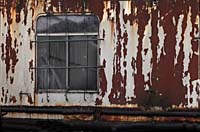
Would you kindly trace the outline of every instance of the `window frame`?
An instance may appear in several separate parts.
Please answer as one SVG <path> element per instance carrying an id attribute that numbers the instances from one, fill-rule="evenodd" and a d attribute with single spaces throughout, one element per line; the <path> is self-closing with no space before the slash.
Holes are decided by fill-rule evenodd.
<path id="1" fill-rule="evenodd" d="M 99 93 L 100 86 L 99 73 L 99 68 L 103 67 L 101 66 L 100 65 L 100 53 L 99 55 L 100 41 L 103 39 L 100 39 L 99 31 L 100 27 L 100 21 L 98 17 L 98 16 L 95 15 L 90 13 L 86 14 L 74 14 L 69 13 L 67 14 L 50 14 L 52 15 L 46 14 L 39 14 L 36 19 L 35 30 L 36 28 L 35 39 L 35 77 L 35 92 L 38 93 Z M 65 40 L 66 46 L 66 88 L 64 89 L 49 88 L 45 89 L 39 88 L 37 86 L 38 81 L 37 74 L 38 65 L 37 58 L 38 60 L 37 53 L 38 43 L 39 43 L 37 39 L 38 36 L 51 36 L 66 37 L 66 42 Z M 96 46 L 97 54 L 96 52 L 97 59 L 96 57 L 97 61 L 96 68 L 95 68 L 97 71 L 96 77 L 97 81 L 96 84 L 96 89 L 94 90 L 90 90 L 86 89 L 82 90 L 77 90 L 69 89 L 69 76 L 68 72 L 69 62 L 68 58 L 69 56 L 69 44 L 68 38 L 71 36 L 95 36 L 97 37 L 96 42 L 97 40 Z M 84 32 L 84 31 L 80 33 L 37 33 L 37 24 L 40 17 L 46 17 L 48 16 L 86 16 L 93 16 L 97 18 L 98 22 L 98 31 L 96 32 Z"/>

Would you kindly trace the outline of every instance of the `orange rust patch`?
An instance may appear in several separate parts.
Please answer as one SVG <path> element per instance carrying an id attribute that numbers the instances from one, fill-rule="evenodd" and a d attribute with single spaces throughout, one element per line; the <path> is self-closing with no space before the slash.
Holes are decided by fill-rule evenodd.
<path id="1" fill-rule="evenodd" d="M 200 122 L 200 118 L 188 117 L 165 117 L 161 116 L 157 117 L 153 117 L 139 116 L 122 116 L 106 115 L 102 115 L 101 118 L 101 120 L 106 121 L 122 121 L 137 122 L 147 122 L 151 121 L 152 123 L 152 121 L 161 122 L 187 122 L 196 123 Z"/>
<path id="2" fill-rule="evenodd" d="M 79 114 L 75 115 L 64 115 L 64 120 L 68 121 L 75 120 L 82 120 L 87 121 L 95 119 L 93 117 L 93 115 Z"/>

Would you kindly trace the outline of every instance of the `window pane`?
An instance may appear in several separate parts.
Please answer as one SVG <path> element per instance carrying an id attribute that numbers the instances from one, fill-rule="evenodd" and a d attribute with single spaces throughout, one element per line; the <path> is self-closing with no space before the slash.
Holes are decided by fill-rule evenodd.
<path id="1" fill-rule="evenodd" d="M 66 28 L 66 25 L 65 16 L 51 15 L 53 16 L 42 16 L 38 18 L 37 23 L 37 33 L 64 33 Z"/>
<path id="2" fill-rule="evenodd" d="M 37 67 L 48 67 L 49 65 L 49 45 L 46 41 L 45 43 L 43 42 L 39 42 L 37 46 Z M 38 88 L 42 88 L 46 89 L 50 86 L 48 85 L 49 83 L 49 70 L 47 69 L 37 69 L 37 82 Z M 40 41 L 48 40 L 48 37 L 37 37 L 37 40 Z"/>
<path id="3" fill-rule="evenodd" d="M 69 66 L 87 66 L 87 41 L 75 41 L 73 42 L 69 42 Z M 86 39 L 86 37 L 84 36 L 72 36 L 74 37 L 69 37 L 69 40 L 75 40 Z"/>
<path id="4" fill-rule="evenodd" d="M 97 17 L 93 16 L 85 16 L 85 23 L 84 21 L 85 27 L 84 25 L 85 29 L 85 32 L 97 32 L 98 33 L 99 28 L 98 30 L 99 25 L 99 21 Z"/>
<path id="5" fill-rule="evenodd" d="M 70 69 L 69 72 L 69 86 L 71 90 L 86 90 L 87 86 L 87 70 L 83 68 L 81 69 Z"/>
<path id="6" fill-rule="evenodd" d="M 84 16 L 66 16 L 67 30 L 66 28 L 67 31 L 65 32 L 73 33 L 77 33 L 78 32 L 79 33 L 84 32 L 84 25 L 85 27 L 84 22 Z"/>
<path id="7" fill-rule="evenodd" d="M 86 42 L 88 43 L 88 65 L 91 66 L 97 66 L 97 40 L 94 39 L 98 39 L 97 38 L 96 36 L 88 36 L 89 41 L 90 40 L 94 40 L 94 41 L 90 41 Z"/>
<path id="8" fill-rule="evenodd" d="M 65 37 L 50 37 L 46 36 L 44 37 L 37 37 L 37 40 L 40 41 L 54 41 L 52 42 L 40 42 L 38 43 L 37 52 L 37 67 L 39 67 L 38 71 L 37 69 L 37 74 L 38 88 L 52 89 L 59 88 L 66 88 L 66 69 L 64 69 L 66 66 L 66 42 L 62 41 L 65 40 Z M 61 40 L 60 42 L 56 42 L 59 40 Z M 42 67 L 42 69 L 39 68 Z"/>
<path id="9" fill-rule="evenodd" d="M 37 23 L 37 33 L 75 33 L 92 32 L 98 32 L 99 22 L 98 18 L 96 16 L 90 15 L 76 15 L 78 16 L 70 15 L 52 15 L 50 16 L 42 16 L 38 18 Z"/>
<path id="10" fill-rule="evenodd" d="M 89 68 L 88 71 L 88 84 L 86 85 L 88 85 L 87 89 L 90 90 L 96 90 L 97 88 L 97 69 L 95 68 Z"/>
<path id="11" fill-rule="evenodd" d="M 87 66 L 87 45 L 86 41 L 75 41 L 73 42 L 69 42 L 69 65 L 70 67 L 77 66 L 81 67 L 82 66 Z M 82 89 L 82 90 L 86 88 L 87 80 L 87 69 L 75 69 L 71 68 L 70 70 L 69 68 L 69 83 L 70 89 L 76 90 L 78 89 Z M 74 37 L 69 37 L 69 40 L 77 40 L 84 39 L 87 37 L 81 36 L 72 36 Z"/>
<path id="12" fill-rule="evenodd" d="M 96 89 L 97 79 L 97 72 L 96 68 L 97 64 L 97 42 L 96 40 L 94 41 L 82 41 L 70 42 L 69 45 L 69 66 L 86 66 L 85 68 L 79 69 L 73 69 L 73 68 L 69 70 L 69 81 L 70 89 L 77 90 L 77 89 L 84 90 L 94 90 Z M 79 39 L 86 40 L 95 39 L 98 37 L 94 36 L 76 36 L 74 37 L 69 37 L 70 40 L 81 40 Z M 91 66 L 95 68 L 86 68 L 88 67 L 87 66 L 91 67 Z"/>
<path id="13" fill-rule="evenodd" d="M 66 67 L 66 42 L 62 41 L 65 40 L 65 37 L 51 37 L 50 40 L 56 41 L 58 40 L 62 40 L 59 42 L 51 42 L 50 45 L 50 53 L 49 57 L 50 63 L 50 67 L 57 68 L 62 68 Z M 66 69 L 50 69 L 50 88 L 66 88 Z"/>

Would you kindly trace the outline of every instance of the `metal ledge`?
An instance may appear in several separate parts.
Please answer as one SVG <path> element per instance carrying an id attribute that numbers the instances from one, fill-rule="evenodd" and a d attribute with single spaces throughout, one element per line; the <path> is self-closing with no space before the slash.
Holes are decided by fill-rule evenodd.
<path id="1" fill-rule="evenodd" d="M 144 110 L 137 108 L 110 107 L 84 106 L 40 106 L 1 106 L 1 112 L 17 112 L 30 113 L 57 114 L 91 114 L 98 113 L 102 115 L 121 115 L 140 116 L 153 117 L 158 116 L 167 117 L 171 116 L 170 117 L 176 116 L 174 117 L 192 117 L 196 118 L 200 117 L 200 110 L 198 109 L 190 109 L 176 110 L 156 111 L 150 111 Z"/>
<path id="2" fill-rule="evenodd" d="M 92 131 L 90 132 L 97 131 L 107 131 L 118 132 L 137 131 L 142 130 L 142 131 L 163 130 L 200 130 L 200 124 L 198 123 L 191 123 L 183 122 L 185 123 L 173 122 L 166 123 L 148 122 L 139 122 L 135 123 L 131 122 L 114 122 L 94 121 L 74 121 L 54 120 L 48 120 L 18 119 L 14 119 L 4 118 L 2 121 L 2 130 L 7 131 L 31 131 L 44 132 L 65 131 Z"/>

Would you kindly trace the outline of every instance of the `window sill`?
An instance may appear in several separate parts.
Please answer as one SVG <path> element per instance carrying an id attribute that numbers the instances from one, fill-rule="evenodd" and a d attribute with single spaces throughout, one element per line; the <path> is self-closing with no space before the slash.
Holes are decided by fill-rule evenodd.
<path id="1" fill-rule="evenodd" d="M 67 91 L 64 89 L 39 89 L 41 90 L 37 90 L 37 92 L 38 94 L 43 93 L 84 93 L 82 94 L 86 93 L 91 94 L 95 94 L 99 93 L 99 90 L 67 90 Z"/>

